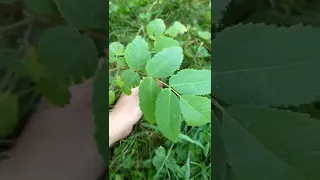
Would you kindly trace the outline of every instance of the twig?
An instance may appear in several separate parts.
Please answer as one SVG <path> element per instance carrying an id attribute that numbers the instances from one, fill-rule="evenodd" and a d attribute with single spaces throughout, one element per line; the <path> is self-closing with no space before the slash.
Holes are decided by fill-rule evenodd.
<path id="1" fill-rule="evenodd" d="M 2 34 L 6 32 L 19 27 L 24 25 L 28 24 L 34 20 L 34 18 L 28 18 L 26 19 L 25 19 L 21 21 L 14 24 L 12 24 L 2 28 L 0 28 L 0 34 Z"/>
<path id="2" fill-rule="evenodd" d="M 109 40 L 108 37 L 107 37 L 100 33 L 92 31 L 86 31 L 84 34 L 94 37 L 95 37 L 100 39 Z"/>
<path id="3" fill-rule="evenodd" d="M 155 180 L 159 175 L 165 164 L 165 163 L 167 160 L 172 150 L 174 145 L 176 144 L 172 143 L 170 148 L 167 154 L 167 155 L 164 160 L 161 166 L 154 177 Z"/>

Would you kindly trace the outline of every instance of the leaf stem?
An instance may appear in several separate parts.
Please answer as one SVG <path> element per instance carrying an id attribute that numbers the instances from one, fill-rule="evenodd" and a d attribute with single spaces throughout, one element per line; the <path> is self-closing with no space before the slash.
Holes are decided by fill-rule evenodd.
<path id="1" fill-rule="evenodd" d="M 169 156 L 173 148 L 174 144 L 173 142 L 172 144 L 165 159 L 164 160 L 160 168 L 157 172 L 155 176 L 154 177 L 155 180 L 157 176 L 158 176 L 162 169 L 165 164 L 165 163 Z"/>
<path id="2" fill-rule="evenodd" d="M 148 10 L 149 11 L 151 11 L 154 6 L 158 3 L 158 0 L 154 2 Z"/>
<path id="3" fill-rule="evenodd" d="M 14 24 L 12 24 L 2 28 L 0 28 L 0 34 L 2 34 L 6 32 L 19 27 L 30 23 L 30 22 L 34 21 L 34 18 L 29 18 L 25 19 Z"/>
<path id="4" fill-rule="evenodd" d="M 136 35 L 137 37 L 143 29 L 144 27 L 145 26 L 141 25 Z"/>
<path id="5" fill-rule="evenodd" d="M 170 86 L 162 81 L 158 79 L 156 80 L 158 80 L 163 84 L 169 88 L 180 98 L 181 98 L 181 97 L 178 92 L 177 92 Z"/>
<path id="6" fill-rule="evenodd" d="M 110 70 L 109 71 L 109 72 L 116 71 L 114 70 L 119 70 L 121 68 L 118 67 Z"/>

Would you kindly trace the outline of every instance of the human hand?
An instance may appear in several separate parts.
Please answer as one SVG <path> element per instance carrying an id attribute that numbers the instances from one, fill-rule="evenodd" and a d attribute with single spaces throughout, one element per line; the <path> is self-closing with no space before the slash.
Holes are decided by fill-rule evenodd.
<path id="1" fill-rule="evenodd" d="M 139 103 L 138 92 L 139 90 L 137 86 L 136 88 L 132 89 L 132 93 L 128 96 L 124 94 L 122 94 L 116 104 L 112 110 L 109 115 L 109 146 L 110 146 L 114 143 L 128 136 L 131 132 L 134 124 L 136 124 L 138 120 L 142 117 L 142 113 L 139 107 Z"/>

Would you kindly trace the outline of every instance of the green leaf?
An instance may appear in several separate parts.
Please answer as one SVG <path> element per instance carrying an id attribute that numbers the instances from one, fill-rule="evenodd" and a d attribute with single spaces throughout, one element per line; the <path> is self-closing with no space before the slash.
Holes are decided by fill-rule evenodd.
<path id="1" fill-rule="evenodd" d="M 186 123 L 190 126 L 200 126 L 209 123 L 211 120 L 211 103 L 210 99 L 198 96 L 188 95 L 182 95 L 180 99 L 180 108 Z"/>
<path id="2" fill-rule="evenodd" d="M 106 92 L 110 91 L 109 90 L 109 86 L 108 81 L 109 75 L 108 70 L 109 66 L 107 61 L 104 61 L 102 66 L 94 80 L 93 89 L 93 109 L 94 125 L 95 129 L 94 136 L 99 152 L 106 165 L 109 163 L 109 153 L 108 155 L 109 149 L 108 141 L 107 137 L 109 137 L 108 129 L 109 127 L 109 111 L 106 110 L 109 108 L 108 98 L 109 98 Z"/>
<path id="3" fill-rule="evenodd" d="M 159 147 L 155 150 L 155 156 L 153 158 L 152 162 L 154 166 L 155 166 L 157 170 L 161 170 L 160 169 L 162 165 L 166 159 L 166 151 L 164 147 L 161 146 Z"/>
<path id="4" fill-rule="evenodd" d="M 71 80 L 78 81 L 85 77 L 92 77 L 94 74 L 98 65 L 98 60 L 99 60 L 96 48 L 93 40 L 86 36 L 79 34 L 75 29 L 67 27 L 60 26 L 52 28 L 45 31 L 40 40 L 38 46 L 39 59 L 39 63 L 43 64 L 46 69 L 51 77 L 60 81 L 67 82 Z"/>
<path id="5" fill-rule="evenodd" d="M 125 94 L 129 96 L 129 94 L 130 96 L 132 92 L 130 87 L 123 85 L 121 86 L 120 87 L 121 91 Z"/>
<path id="6" fill-rule="evenodd" d="M 164 36 L 161 36 L 159 37 L 155 40 L 154 45 L 156 52 L 160 52 L 161 51 L 165 48 L 168 48 L 174 46 L 179 46 L 180 44 L 180 43 L 172 38 Z"/>
<path id="7" fill-rule="evenodd" d="M 145 118 L 149 123 L 153 124 L 155 121 L 155 119 L 156 99 L 161 90 L 161 89 L 155 80 L 152 79 L 154 78 L 148 77 L 146 78 L 144 78 L 139 87 L 139 104 L 141 111 L 142 111 Z"/>
<path id="8" fill-rule="evenodd" d="M 199 31 L 198 34 L 199 37 L 205 40 L 211 40 L 211 33 L 206 31 Z"/>
<path id="9" fill-rule="evenodd" d="M 17 74 L 21 76 L 26 76 L 27 74 L 27 70 L 25 64 L 19 58 L 16 54 L 12 52 L 8 52 L 0 49 L 0 69 L 9 70 L 12 72 Z"/>
<path id="10" fill-rule="evenodd" d="M 161 19 L 155 19 L 153 20 L 148 24 L 146 28 L 148 36 L 152 39 L 155 39 L 162 35 L 165 31 L 166 26 L 165 25 L 163 20 Z"/>
<path id="11" fill-rule="evenodd" d="M 77 28 L 82 29 L 92 29 L 107 28 L 108 24 L 107 20 L 109 16 L 107 7 L 108 7 L 108 1 L 102 0 L 89 0 L 91 1 L 85 0 L 53 0 L 62 16 L 67 22 L 70 25 Z"/>
<path id="12" fill-rule="evenodd" d="M 288 28 L 280 28 L 261 25 L 254 25 L 240 25 L 228 28 L 218 34 L 215 40 L 213 40 L 212 54 L 214 54 L 213 69 L 213 91 L 215 96 L 229 104 L 256 104 L 277 106 L 280 105 L 297 105 L 313 101 L 320 91 L 320 85 L 316 77 L 320 76 L 320 72 L 318 68 L 320 64 L 319 56 L 318 42 L 320 42 L 320 29 L 316 28 L 299 26 Z"/>
<path id="13" fill-rule="evenodd" d="M 224 137 L 228 154 L 228 160 L 234 174 L 238 180 L 250 180 L 265 179 L 282 180 L 286 179 L 295 180 L 316 180 L 320 178 L 320 173 L 317 168 L 320 166 L 320 154 L 318 153 L 320 148 L 319 140 L 320 134 L 319 130 L 320 126 L 320 121 L 311 118 L 306 114 L 301 114 L 288 111 L 280 110 L 257 106 L 232 106 L 227 110 L 229 117 L 226 113 L 223 124 Z"/>
<path id="14" fill-rule="evenodd" d="M 160 131 L 165 137 L 174 142 L 177 142 L 179 136 L 181 123 L 181 112 L 179 103 L 179 99 L 176 97 L 174 93 L 172 93 L 170 89 L 166 88 L 161 91 L 158 96 L 156 102 L 156 113 L 155 115 L 157 124 Z"/>
<path id="15" fill-rule="evenodd" d="M 15 2 L 19 0 L 0 0 L 0 3 L 6 4 L 10 4 Z"/>
<path id="16" fill-rule="evenodd" d="M 70 81 L 79 82 L 83 80 L 83 78 L 89 78 L 93 76 L 98 65 L 98 56 L 96 48 L 92 40 L 88 37 L 82 35 L 77 32 L 74 29 L 60 26 L 52 28 L 45 31 L 38 44 L 38 62 L 45 67 L 47 77 L 42 79 L 39 89 L 42 94 L 52 103 L 56 102 L 60 107 L 62 102 L 68 102 L 69 100 L 63 100 L 58 96 L 67 97 L 69 93 L 68 88 Z M 51 88 L 56 89 L 56 91 L 50 90 Z M 48 80 L 50 82 L 43 82 Z M 53 99 L 57 98 L 62 100 Z"/>
<path id="17" fill-rule="evenodd" d="M 165 78 L 172 75 L 180 66 L 183 60 L 183 52 L 182 48 L 177 46 L 173 46 L 173 47 L 163 49 L 162 51 L 158 53 L 148 62 L 146 66 L 146 70 L 148 74 L 149 75 L 153 77 L 160 78 Z"/>
<path id="18" fill-rule="evenodd" d="M 211 56 L 206 48 L 202 46 L 201 45 L 198 49 L 197 54 L 196 53 L 197 57 L 201 58 L 210 57 Z M 211 66 L 211 63 L 210 64 Z"/>
<path id="19" fill-rule="evenodd" d="M 139 85 L 140 81 L 140 75 L 136 72 L 135 72 L 132 70 L 124 70 L 121 74 L 121 80 L 124 82 L 125 86 L 130 87 L 128 88 L 133 88 Z"/>
<path id="20" fill-rule="evenodd" d="M 1 116 L 0 125 L 0 137 L 4 137 L 10 134 L 14 129 L 15 128 L 18 121 L 18 96 L 17 96 L 13 94 L 5 93 L 1 93 L 0 96 L 0 118 Z"/>
<path id="21" fill-rule="evenodd" d="M 57 10 L 55 6 L 55 5 L 52 0 L 24 0 L 24 4 L 25 4 L 27 10 L 38 15 L 50 15 L 57 14 Z"/>
<path id="22" fill-rule="evenodd" d="M 227 7 L 231 2 L 231 0 L 213 0 L 212 3 L 212 14 L 213 12 L 212 17 L 213 23 L 217 23 L 223 18 L 222 15 L 223 12 L 226 11 Z"/>
<path id="23" fill-rule="evenodd" d="M 121 74 L 121 80 L 123 83 L 123 84 L 121 88 L 127 95 L 130 95 L 131 93 L 131 89 L 139 85 L 140 81 L 140 77 L 138 73 L 137 73 L 132 70 L 124 70 Z"/>
<path id="24" fill-rule="evenodd" d="M 118 57 L 117 61 L 116 62 L 117 66 L 120 67 L 128 67 L 127 63 L 126 62 L 124 57 Z"/>
<path id="25" fill-rule="evenodd" d="M 155 150 L 155 155 L 152 160 L 153 165 L 155 166 L 157 171 L 158 171 L 161 169 L 162 165 L 168 169 L 169 169 L 174 172 L 175 172 L 180 175 L 181 174 L 185 174 L 182 168 L 180 168 L 173 156 L 171 152 L 171 154 L 169 154 L 170 150 L 167 155 L 167 153 L 165 148 L 161 146 Z"/>
<path id="26" fill-rule="evenodd" d="M 226 180 L 225 176 L 227 171 L 228 162 L 227 161 L 227 154 L 225 149 L 225 145 L 222 134 L 223 132 L 221 128 L 221 125 L 218 120 L 213 111 L 211 111 L 212 121 L 212 130 L 211 134 L 212 140 L 211 139 L 212 144 L 212 148 L 211 153 L 215 155 L 215 156 L 210 157 L 212 158 L 213 166 L 214 167 L 212 177 L 213 175 L 213 179 L 220 180 Z"/>
<path id="27" fill-rule="evenodd" d="M 169 80 L 169 85 L 173 88 L 179 93 L 181 94 L 200 95 L 210 94 L 211 92 L 211 71 L 209 70 L 201 70 L 189 69 L 180 70 L 177 74 L 172 76 Z"/>
<path id="28" fill-rule="evenodd" d="M 121 43 L 117 42 L 111 42 L 113 43 L 109 44 L 109 62 L 111 63 L 115 62 L 118 58 L 118 56 L 124 55 L 125 51 L 125 48 Z"/>
<path id="29" fill-rule="evenodd" d="M 148 45 L 144 39 L 140 36 L 137 36 L 132 42 L 127 45 L 125 52 L 125 59 L 129 67 L 133 70 L 143 70 L 150 59 L 151 57 L 151 55 L 148 49 Z"/>
<path id="30" fill-rule="evenodd" d="M 28 74 L 32 79 L 33 81 L 38 82 L 40 81 L 42 76 L 44 76 L 45 72 L 45 70 L 43 66 L 37 62 L 37 53 L 36 48 L 30 45 L 28 45 L 25 49 L 25 53 L 26 51 L 24 58 L 25 63 Z"/>
<path id="31" fill-rule="evenodd" d="M 59 107 L 64 107 L 65 105 L 70 103 L 70 99 L 71 95 L 69 91 L 68 86 L 67 84 L 61 82 L 57 82 L 57 81 L 51 78 L 43 77 L 45 78 L 41 78 L 39 82 L 36 84 L 35 89 L 38 93 L 42 94 L 46 100 L 47 100 L 51 103 Z"/>
<path id="32" fill-rule="evenodd" d="M 186 27 L 182 24 L 180 22 L 176 21 L 177 22 L 173 22 L 175 23 L 165 31 L 165 35 L 166 34 L 172 37 L 176 37 L 178 34 L 182 34 L 188 31 Z"/>
<path id="33" fill-rule="evenodd" d="M 113 91 L 109 91 L 109 105 L 112 105 L 115 101 L 116 96 L 115 98 L 115 92 Z"/>

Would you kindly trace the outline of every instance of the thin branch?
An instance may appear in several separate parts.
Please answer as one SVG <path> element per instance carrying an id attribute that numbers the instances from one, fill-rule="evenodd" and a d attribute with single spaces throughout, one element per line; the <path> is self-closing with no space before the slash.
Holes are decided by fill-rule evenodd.
<path id="1" fill-rule="evenodd" d="M 34 18 L 28 18 L 26 19 L 25 19 L 21 21 L 14 24 L 13 24 L 0 28 L 0 34 L 2 34 L 8 31 L 12 31 L 11 30 L 22 26 L 28 24 L 34 20 Z"/>

